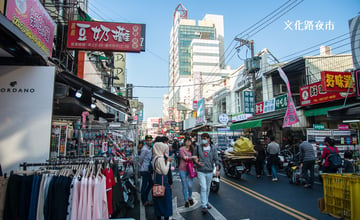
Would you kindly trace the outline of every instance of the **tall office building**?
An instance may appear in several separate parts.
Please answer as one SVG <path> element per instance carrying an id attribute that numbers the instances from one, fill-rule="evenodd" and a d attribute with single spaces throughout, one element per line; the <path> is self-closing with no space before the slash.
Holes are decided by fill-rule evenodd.
<path id="1" fill-rule="evenodd" d="M 192 108 L 192 103 L 202 97 L 206 98 L 210 96 L 211 91 L 216 91 L 216 85 L 209 89 L 204 88 L 203 84 L 214 81 L 220 78 L 223 74 L 221 70 L 224 68 L 224 28 L 222 15 L 213 15 L 207 14 L 203 19 L 199 21 L 188 19 L 188 10 L 180 3 L 175 10 L 173 20 L 173 25 L 170 37 L 170 57 L 169 80 L 169 112 L 171 112 L 169 115 L 171 120 L 179 121 L 185 119 L 186 115 Z"/>

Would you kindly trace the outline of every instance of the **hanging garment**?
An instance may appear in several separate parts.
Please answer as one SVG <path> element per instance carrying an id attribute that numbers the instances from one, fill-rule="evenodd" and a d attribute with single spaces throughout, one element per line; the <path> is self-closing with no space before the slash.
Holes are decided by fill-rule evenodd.
<path id="1" fill-rule="evenodd" d="M 109 218 L 113 212 L 112 199 L 112 188 L 115 184 L 115 182 L 113 172 L 110 168 L 106 168 L 102 170 L 102 173 L 105 175 L 106 179 L 106 190 L 107 194 L 108 210 Z"/>

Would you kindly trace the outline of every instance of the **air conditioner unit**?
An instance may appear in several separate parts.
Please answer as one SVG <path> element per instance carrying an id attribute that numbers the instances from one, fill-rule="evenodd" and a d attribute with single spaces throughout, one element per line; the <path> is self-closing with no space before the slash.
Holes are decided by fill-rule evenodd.
<path id="1" fill-rule="evenodd" d="M 281 83 L 279 88 L 281 89 L 279 89 L 280 91 L 278 92 L 283 93 L 288 93 L 286 85 L 282 84 Z"/>

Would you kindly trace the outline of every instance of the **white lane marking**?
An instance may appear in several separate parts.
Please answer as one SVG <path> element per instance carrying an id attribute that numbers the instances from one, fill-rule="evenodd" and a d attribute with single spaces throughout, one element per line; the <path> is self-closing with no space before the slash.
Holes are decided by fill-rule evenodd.
<path id="1" fill-rule="evenodd" d="M 209 203 L 212 207 L 211 209 L 208 209 L 208 212 L 215 218 L 213 219 L 220 220 L 226 220 L 226 218 L 213 206 Z"/>
<path id="2" fill-rule="evenodd" d="M 139 200 L 140 210 L 140 220 L 146 220 L 146 217 L 145 206 L 142 205 L 141 199 L 139 199 L 140 201 Z M 138 198 L 141 198 L 141 194 L 139 192 L 138 194 Z"/>
<path id="3" fill-rule="evenodd" d="M 175 196 L 172 201 L 173 209 L 173 217 L 172 215 L 171 219 L 181 220 L 185 220 L 180 214 L 179 209 L 177 207 L 177 197 Z"/>
<path id="4" fill-rule="evenodd" d="M 194 201 L 194 205 L 188 208 L 184 207 L 185 206 L 176 207 L 177 203 L 177 198 L 176 196 L 173 200 L 173 210 L 175 210 L 174 213 L 173 218 L 176 219 L 185 219 L 179 214 L 182 213 L 183 213 L 196 210 L 197 209 L 201 208 L 201 204 L 200 195 L 198 192 L 193 192 L 192 197 Z M 207 211 L 212 215 L 214 219 L 219 220 L 226 220 L 226 219 L 210 202 L 209 205 L 211 205 L 212 208 Z M 178 217 L 179 215 L 180 217 L 180 218 Z"/>

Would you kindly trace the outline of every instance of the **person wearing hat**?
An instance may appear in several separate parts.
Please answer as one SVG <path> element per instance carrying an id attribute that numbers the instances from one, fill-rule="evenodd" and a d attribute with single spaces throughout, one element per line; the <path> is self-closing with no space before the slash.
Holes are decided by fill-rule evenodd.
<path id="1" fill-rule="evenodd" d="M 141 200 L 143 205 L 145 206 L 152 205 L 152 201 L 148 201 L 149 194 L 153 185 L 152 174 L 150 169 L 152 157 L 151 145 L 152 141 L 152 136 L 150 135 L 146 135 L 145 138 L 145 144 L 141 149 L 139 159 L 140 170 L 140 174 L 142 178 L 141 191 Z"/>

